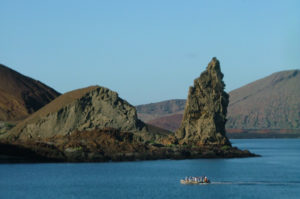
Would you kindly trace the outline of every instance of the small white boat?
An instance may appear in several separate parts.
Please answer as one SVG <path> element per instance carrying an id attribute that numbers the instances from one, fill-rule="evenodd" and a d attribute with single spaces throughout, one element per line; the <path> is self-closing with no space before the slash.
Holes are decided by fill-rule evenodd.
<path id="1" fill-rule="evenodd" d="M 210 184 L 210 179 L 209 181 L 207 177 L 202 178 L 194 177 L 189 177 L 191 178 L 181 179 L 180 182 L 182 184 Z"/>

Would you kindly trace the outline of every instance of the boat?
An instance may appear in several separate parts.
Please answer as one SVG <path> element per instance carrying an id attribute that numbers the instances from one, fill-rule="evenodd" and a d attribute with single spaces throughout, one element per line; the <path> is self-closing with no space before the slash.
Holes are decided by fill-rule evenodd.
<path id="1" fill-rule="evenodd" d="M 209 181 L 207 177 L 202 178 L 196 177 L 191 177 L 187 178 L 187 176 L 185 179 L 181 179 L 180 182 L 182 184 L 209 184 L 211 183 L 210 180 Z"/>

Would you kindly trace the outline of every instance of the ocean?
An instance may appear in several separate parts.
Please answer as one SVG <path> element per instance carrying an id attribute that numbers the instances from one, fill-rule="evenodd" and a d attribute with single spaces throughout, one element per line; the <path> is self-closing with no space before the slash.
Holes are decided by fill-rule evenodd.
<path id="1" fill-rule="evenodd" d="M 300 139 L 231 139 L 232 144 L 242 149 L 247 149 L 263 157 L 224 159 L 166 160 L 126 162 L 91 163 L 15 164 L 0 164 L 0 199 L 6 199 L 79 199 L 102 198 L 175 198 L 186 199 L 190 198 L 215 199 L 228 199 L 232 198 L 251 199 L 258 198 L 267 199 L 300 198 Z M 180 185 L 180 179 L 186 176 L 202 176 L 207 175 L 212 183 L 205 185 Z"/>

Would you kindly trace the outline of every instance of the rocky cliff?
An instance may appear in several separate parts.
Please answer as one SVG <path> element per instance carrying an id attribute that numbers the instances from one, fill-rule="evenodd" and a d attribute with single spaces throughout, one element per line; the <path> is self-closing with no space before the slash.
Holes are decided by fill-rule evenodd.
<path id="1" fill-rule="evenodd" d="M 1 64 L 0 65 L 0 121 L 15 121 L 20 120 L 25 118 L 32 113 L 36 111 L 60 95 L 58 92 L 42 83 L 38 81 L 23 75 Z"/>
<path id="2" fill-rule="evenodd" d="M 194 80 L 194 86 L 190 88 L 181 126 L 176 133 L 176 135 L 180 143 L 185 143 L 191 145 L 198 145 L 198 146 L 210 144 L 211 145 L 231 145 L 225 134 L 225 128 L 227 108 L 229 101 L 229 96 L 224 90 L 225 85 L 223 81 L 223 74 L 222 74 L 219 61 L 215 58 L 213 58 L 204 72 L 200 75 L 200 77 Z"/>

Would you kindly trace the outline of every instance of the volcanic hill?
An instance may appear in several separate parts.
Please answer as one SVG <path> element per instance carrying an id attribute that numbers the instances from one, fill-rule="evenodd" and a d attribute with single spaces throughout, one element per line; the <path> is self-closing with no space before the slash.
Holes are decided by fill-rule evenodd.
<path id="1" fill-rule="evenodd" d="M 267 77 L 246 85 L 230 92 L 230 102 L 229 106 L 227 128 L 252 129 L 300 129 L 300 70 L 292 70 L 290 71 L 286 71 L 275 73 Z"/>
<path id="2" fill-rule="evenodd" d="M 0 65 L 0 121 L 16 121 L 21 120 L 25 118 L 45 105 L 60 95 L 60 93 L 40 82 L 29 77 L 23 75 L 1 64 Z"/>
<path id="3" fill-rule="evenodd" d="M 148 125 L 137 119 L 136 109 L 126 101 L 120 98 L 117 93 L 103 87 L 95 86 L 85 88 L 76 90 L 63 94 L 19 123 L 14 128 L 7 132 L 0 135 L 1 141 L 4 146 L 22 148 L 33 151 L 38 157 L 42 157 L 58 161 L 92 161 L 121 160 L 127 160 L 139 158 L 147 158 L 143 154 L 147 152 L 150 157 L 155 158 L 160 157 L 161 150 L 155 153 L 155 146 L 147 144 L 152 140 L 162 143 L 170 143 L 168 137 L 171 132 Z"/>

